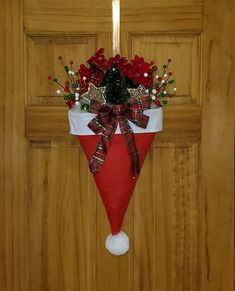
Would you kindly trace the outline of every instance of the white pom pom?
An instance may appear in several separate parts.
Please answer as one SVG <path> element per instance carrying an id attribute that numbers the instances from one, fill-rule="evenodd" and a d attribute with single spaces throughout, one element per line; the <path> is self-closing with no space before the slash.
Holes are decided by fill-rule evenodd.
<path id="1" fill-rule="evenodd" d="M 117 256 L 124 255 L 129 249 L 129 239 L 127 235 L 122 231 L 115 235 L 110 234 L 107 238 L 105 244 L 106 249 L 112 254 Z"/>
<path id="2" fill-rule="evenodd" d="M 148 73 L 146 71 L 144 74 L 144 77 L 148 77 Z"/>

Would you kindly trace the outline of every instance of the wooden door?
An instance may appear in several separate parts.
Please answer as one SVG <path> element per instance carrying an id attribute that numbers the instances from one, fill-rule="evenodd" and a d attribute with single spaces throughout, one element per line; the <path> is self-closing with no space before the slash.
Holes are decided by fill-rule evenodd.
<path id="1" fill-rule="evenodd" d="M 108 57 L 112 52 L 112 32 L 111 1 L 43 0 L 2 0 L 0 12 L 1 41 L 1 94 L 0 151 L 2 160 L 0 164 L 1 181 L 0 188 L 0 282 L 2 291 L 120 291 L 233 291 L 233 214 L 233 153 L 234 127 L 233 114 L 234 70 L 234 37 L 232 30 L 234 23 L 234 3 L 230 0 L 191 0 L 149 1 L 126 0 L 121 2 L 121 53 L 129 57 L 137 53 L 160 64 L 170 56 L 173 60 L 172 71 L 174 71 L 178 89 L 177 97 L 164 110 L 164 132 L 158 134 L 145 163 L 125 219 L 124 228 L 132 241 L 129 254 L 121 257 L 112 256 L 104 249 L 104 239 L 109 232 L 109 228 L 104 210 L 88 168 L 86 159 L 76 140 L 68 134 L 67 110 L 62 100 L 55 96 L 55 91 L 46 79 L 48 73 L 60 71 L 56 56 L 62 55 L 79 63 L 83 62 L 99 47 L 105 47 Z"/>

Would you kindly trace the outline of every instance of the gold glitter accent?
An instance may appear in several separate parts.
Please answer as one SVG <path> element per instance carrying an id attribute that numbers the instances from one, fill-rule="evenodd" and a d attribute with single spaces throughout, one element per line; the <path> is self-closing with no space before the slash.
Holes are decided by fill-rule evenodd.
<path id="1" fill-rule="evenodd" d="M 85 101 L 84 103 L 88 102 L 89 104 L 91 100 L 93 100 L 99 102 L 103 104 L 107 103 L 106 102 L 104 94 L 106 87 L 96 87 L 94 84 L 90 83 L 87 92 L 81 95 L 81 98 Z"/>
<path id="2" fill-rule="evenodd" d="M 146 90 L 147 89 L 143 86 L 141 85 L 137 88 L 128 88 L 128 92 L 130 93 L 132 99 L 133 98 L 140 98 L 144 96 L 144 95 L 148 95 L 149 94 L 145 92 Z"/>

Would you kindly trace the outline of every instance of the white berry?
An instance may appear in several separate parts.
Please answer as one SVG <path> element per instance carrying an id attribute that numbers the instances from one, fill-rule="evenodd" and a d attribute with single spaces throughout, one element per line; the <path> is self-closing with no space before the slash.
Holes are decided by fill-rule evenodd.
<path id="1" fill-rule="evenodd" d="M 76 106 L 80 104 L 79 103 L 77 100 L 75 103 Z"/>
<path id="2" fill-rule="evenodd" d="M 156 99 L 156 96 L 155 95 L 151 95 L 151 99 L 154 100 Z"/>
<path id="3" fill-rule="evenodd" d="M 177 91 L 177 88 L 172 89 L 175 91 Z"/>
<path id="4" fill-rule="evenodd" d="M 156 89 L 152 89 L 152 93 L 155 94 L 157 93 Z"/>
<path id="5" fill-rule="evenodd" d="M 156 75 L 155 78 L 158 79 L 159 77 L 159 75 Z"/>
<path id="6" fill-rule="evenodd" d="M 167 94 L 167 91 L 163 91 L 164 94 Z"/>
<path id="7" fill-rule="evenodd" d="M 168 75 L 166 74 L 164 74 L 165 79 Z"/>
<path id="8" fill-rule="evenodd" d="M 61 94 L 61 90 L 58 89 L 56 92 L 57 94 Z"/>
<path id="9" fill-rule="evenodd" d="M 83 80 L 86 80 L 86 77 L 84 75 Z"/>
<path id="10" fill-rule="evenodd" d="M 165 83 L 165 80 L 160 81 L 163 83 Z"/>
<path id="11" fill-rule="evenodd" d="M 145 93 L 149 93 L 149 90 L 147 89 L 146 88 Z"/>
<path id="12" fill-rule="evenodd" d="M 148 73 L 146 71 L 144 74 L 144 77 L 148 77 Z"/>

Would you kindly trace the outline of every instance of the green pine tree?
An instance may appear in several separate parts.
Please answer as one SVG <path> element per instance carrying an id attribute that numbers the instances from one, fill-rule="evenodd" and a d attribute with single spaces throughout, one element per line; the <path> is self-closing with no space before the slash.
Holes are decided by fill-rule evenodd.
<path id="1" fill-rule="evenodd" d="M 127 84 L 125 80 L 118 69 L 114 64 L 106 73 L 102 81 L 100 86 L 106 86 L 105 95 L 107 104 L 123 104 L 127 103 L 130 97 L 130 95 L 127 89 Z"/>

